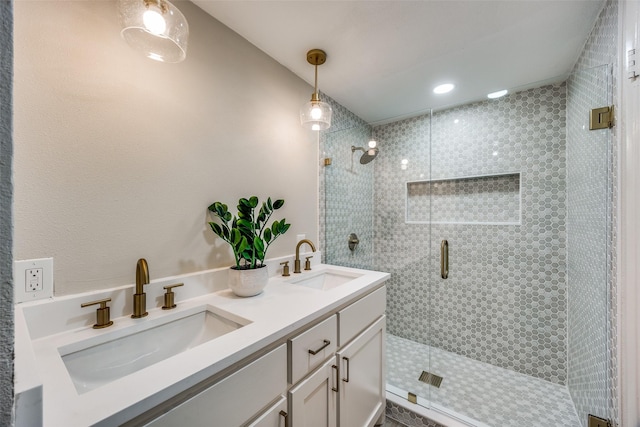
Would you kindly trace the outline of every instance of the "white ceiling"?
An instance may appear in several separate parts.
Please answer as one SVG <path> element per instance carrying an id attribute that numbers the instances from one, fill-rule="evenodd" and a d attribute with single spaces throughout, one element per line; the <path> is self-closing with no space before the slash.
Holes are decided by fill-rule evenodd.
<path id="1" fill-rule="evenodd" d="M 276 1 L 229 1 L 191 0 L 197 5 L 313 86 L 314 69 L 306 60 L 306 52 L 314 47 L 327 51 L 327 62 L 319 68 L 319 89 L 368 122 L 377 122 L 399 117 L 406 117 L 431 108 L 440 108 L 485 98 L 487 93 L 499 90 L 534 86 L 535 81 L 563 81 L 572 68 L 603 5 L 604 0 L 547 0 L 529 1 L 513 0 L 491 1 L 482 0 L 410 1 L 395 0 L 327 1 L 310 0 Z M 444 82 L 456 84 L 454 91 L 445 95 L 432 94 L 433 87 Z"/>

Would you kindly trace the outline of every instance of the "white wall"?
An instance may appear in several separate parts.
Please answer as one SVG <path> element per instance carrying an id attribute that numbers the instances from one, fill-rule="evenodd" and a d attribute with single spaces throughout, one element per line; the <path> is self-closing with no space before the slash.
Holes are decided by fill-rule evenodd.
<path id="1" fill-rule="evenodd" d="M 618 394 L 614 397 L 619 403 L 621 411 L 621 426 L 640 426 L 640 262 L 640 223 L 639 219 L 640 199 L 638 192 L 640 185 L 640 144 L 640 79 L 628 79 L 630 72 L 639 73 L 638 53 L 635 54 L 635 64 L 629 64 L 627 56 L 629 51 L 633 49 L 637 52 L 640 45 L 640 2 L 619 0 L 620 30 L 618 88 L 619 109 L 617 105 L 616 116 L 620 147 L 620 175 L 619 224 L 619 272 L 618 297 L 616 310 L 619 314 L 617 323 L 619 350 L 619 377 Z"/>
<path id="2" fill-rule="evenodd" d="M 132 283 L 137 259 L 144 256 L 148 260 L 152 279 L 232 264 L 230 249 L 208 229 L 206 207 L 217 199 L 235 207 L 240 196 L 284 198 L 287 202 L 274 218 L 286 217 L 292 229 L 271 247 L 268 258 L 294 252 L 296 234 L 303 233 L 317 242 L 317 184 L 318 158 L 316 136 L 299 125 L 298 110 L 313 92 L 309 85 L 189 2 L 174 2 L 190 22 L 188 59 L 178 64 L 163 64 L 147 59 L 130 48 L 121 38 L 115 1 L 20 1 L 15 3 L 15 143 L 14 192 L 15 226 L 15 260 L 54 256 L 55 295 L 61 295 Z"/>

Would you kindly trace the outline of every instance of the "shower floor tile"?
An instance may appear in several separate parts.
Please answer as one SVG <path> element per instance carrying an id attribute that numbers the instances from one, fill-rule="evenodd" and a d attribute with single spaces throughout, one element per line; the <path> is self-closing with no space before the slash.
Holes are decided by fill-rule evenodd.
<path id="1" fill-rule="evenodd" d="M 476 420 L 493 427 L 516 427 L 542 425 L 564 427 L 581 427 L 568 391 L 566 387 L 485 363 L 392 335 L 387 333 L 387 383 L 413 393 L 443 407 Z M 444 377 L 439 389 L 418 380 L 423 370 Z"/>

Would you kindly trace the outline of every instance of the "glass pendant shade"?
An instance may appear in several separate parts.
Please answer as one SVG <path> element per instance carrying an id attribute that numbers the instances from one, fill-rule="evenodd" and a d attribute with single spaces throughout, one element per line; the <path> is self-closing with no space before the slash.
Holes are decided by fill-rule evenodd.
<path id="1" fill-rule="evenodd" d="M 312 130 L 327 130 L 331 125 L 332 110 L 330 105 L 324 102 L 312 99 L 309 103 L 304 104 L 300 111 L 300 119 L 302 125 Z"/>
<path id="2" fill-rule="evenodd" d="M 328 129 L 331 125 L 332 110 L 329 104 L 320 101 L 318 93 L 318 65 L 324 64 L 326 60 L 326 53 L 320 49 L 313 49 L 307 52 L 307 62 L 315 66 L 315 79 L 314 90 L 310 102 L 304 104 L 300 110 L 300 119 L 302 125 L 312 130 L 317 131 Z"/>
<path id="3" fill-rule="evenodd" d="M 119 14 L 122 27 L 121 35 L 132 47 L 146 55 L 147 57 L 158 61 L 174 63 L 184 60 L 186 56 L 189 31 L 187 20 L 184 16 L 173 4 L 165 0 L 119 0 Z"/>

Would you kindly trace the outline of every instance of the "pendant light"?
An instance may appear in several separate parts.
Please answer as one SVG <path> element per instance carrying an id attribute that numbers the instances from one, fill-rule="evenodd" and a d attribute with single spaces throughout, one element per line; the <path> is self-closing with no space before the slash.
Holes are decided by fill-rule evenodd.
<path id="1" fill-rule="evenodd" d="M 300 111 L 300 119 L 302 125 L 316 131 L 328 129 L 331 125 L 331 120 L 332 110 L 330 105 L 324 102 L 320 101 L 318 93 L 318 65 L 323 65 L 326 61 L 326 53 L 319 49 L 312 49 L 307 54 L 307 61 L 311 64 L 315 66 L 315 80 L 314 93 L 312 94 L 311 101 L 305 104 Z"/>
<path id="2" fill-rule="evenodd" d="M 186 56 L 189 28 L 185 17 L 173 4 L 166 0 L 119 0 L 119 14 L 122 27 L 121 35 L 130 45 L 150 58 L 158 61 L 174 63 L 184 60 Z"/>

